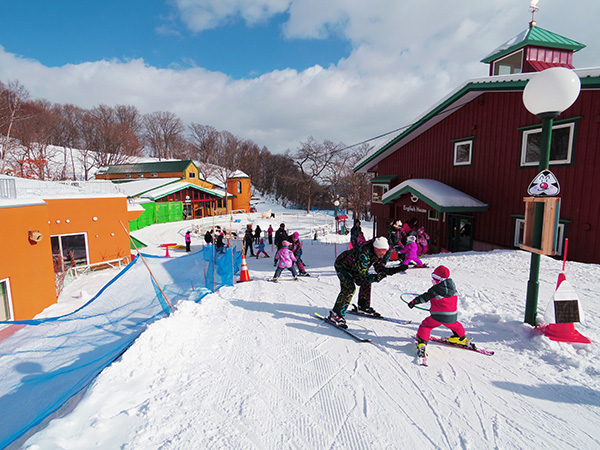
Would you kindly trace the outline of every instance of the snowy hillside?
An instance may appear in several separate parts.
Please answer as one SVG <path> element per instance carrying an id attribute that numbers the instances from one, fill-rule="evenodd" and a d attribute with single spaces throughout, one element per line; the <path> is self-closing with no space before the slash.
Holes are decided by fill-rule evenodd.
<path id="1" fill-rule="evenodd" d="M 600 338 L 598 289 L 600 266 L 568 262 L 565 275 L 577 290 L 588 319 L 575 327 L 595 342 L 588 346 L 552 342 L 523 323 L 530 254 L 520 251 L 473 252 L 427 256 L 428 265 L 446 264 L 459 290 L 459 319 L 476 343 L 497 353 L 492 357 L 430 343 L 429 368 L 416 365 L 414 334 L 428 312 L 409 309 L 399 296 L 403 293 L 422 293 L 431 286 L 431 269 L 412 269 L 374 284 L 372 306 L 386 316 L 412 320 L 408 326 L 347 315 L 349 328 L 373 343 L 360 343 L 314 317 L 314 312 L 328 313 L 340 289 L 333 267 L 334 257 L 347 247 L 347 236 L 338 243 L 304 239 L 304 259 L 312 276 L 295 282 L 286 271 L 278 284 L 268 281 L 274 273 L 273 258 L 247 259 L 252 281 L 221 289 L 198 302 L 180 302 L 172 315 L 149 326 L 125 354 L 100 374 L 77 403 L 62 411 L 48 426 L 21 443 L 27 449 L 87 449 L 91 448 L 154 449 L 397 449 L 401 448 L 438 449 L 583 449 L 600 448 L 600 351 L 596 343 Z M 148 245 L 147 252 L 162 256 L 161 242 L 183 242 L 184 224 L 180 223 L 154 226 L 138 231 Z M 330 217 L 300 214 L 283 215 L 278 211 L 274 221 L 254 220 L 263 228 L 285 222 L 288 229 L 309 236 L 311 227 L 332 222 Z M 83 302 L 101 286 L 102 276 L 97 274 L 69 285 L 55 310 L 67 308 L 70 303 Z M 540 278 L 540 317 L 553 294 L 562 262 L 543 257 Z M 191 244 L 198 249 L 204 243 L 196 236 Z M 437 328 L 432 335 L 445 336 L 448 330 Z M 172 256 L 185 258 L 185 251 L 171 251 Z"/>

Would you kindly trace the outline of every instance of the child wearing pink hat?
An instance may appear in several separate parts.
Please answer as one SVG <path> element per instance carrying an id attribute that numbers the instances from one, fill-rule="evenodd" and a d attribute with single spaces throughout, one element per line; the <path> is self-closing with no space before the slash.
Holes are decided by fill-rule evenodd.
<path id="1" fill-rule="evenodd" d="M 443 325 L 453 331 L 453 336 L 449 338 L 449 342 L 464 345 L 468 343 L 463 325 L 457 321 L 458 312 L 457 311 L 458 302 L 456 286 L 450 276 L 450 270 L 446 267 L 440 264 L 434 271 L 432 275 L 433 286 L 426 292 L 418 296 L 408 303 L 409 308 L 422 303 L 431 302 L 430 315 L 422 321 L 417 332 L 417 341 L 418 357 L 426 357 L 426 346 L 430 338 L 431 330 Z"/>
<path id="2" fill-rule="evenodd" d="M 288 240 L 283 240 L 281 244 L 282 248 L 277 252 L 276 257 L 277 263 L 277 267 L 274 275 L 272 281 L 276 282 L 284 269 L 291 270 L 294 280 L 297 280 L 297 274 L 296 269 L 294 265 L 296 258 L 291 250 L 290 251 L 291 244 Z"/>

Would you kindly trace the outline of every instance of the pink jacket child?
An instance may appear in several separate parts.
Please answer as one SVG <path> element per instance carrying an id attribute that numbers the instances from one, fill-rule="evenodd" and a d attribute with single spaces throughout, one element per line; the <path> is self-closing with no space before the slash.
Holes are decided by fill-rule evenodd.
<path id="1" fill-rule="evenodd" d="M 418 267 L 423 267 L 423 262 L 417 257 L 418 251 L 418 246 L 415 241 L 416 241 L 416 236 L 408 236 L 406 246 L 399 252 L 406 255 L 403 262 L 404 265 L 408 265 L 409 263 L 414 261 Z"/>
<path id="2" fill-rule="evenodd" d="M 278 277 L 279 277 L 284 269 L 287 269 L 291 271 L 295 280 L 297 280 L 297 274 L 296 269 L 294 265 L 296 258 L 291 250 L 290 251 L 291 243 L 285 239 L 282 243 L 282 248 L 277 252 L 276 257 L 277 261 L 278 261 L 276 270 L 274 275 L 272 281 L 277 282 Z"/>
<path id="3" fill-rule="evenodd" d="M 417 232 L 417 241 L 416 241 L 419 248 L 419 253 L 418 251 L 419 256 L 426 254 L 429 252 L 429 243 L 430 237 L 425 231 L 424 227 L 420 227 Z"/>

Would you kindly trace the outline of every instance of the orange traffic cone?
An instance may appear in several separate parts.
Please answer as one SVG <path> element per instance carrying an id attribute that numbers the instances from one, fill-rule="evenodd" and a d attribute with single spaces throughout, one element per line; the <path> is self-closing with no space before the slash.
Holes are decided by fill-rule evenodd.
<path id="1" fill-rule="evenodd" d="M 249 273 L 246 261 L 245 255 L 246 254 L 242 253 L 242 257 L 241 270 L 239 283 L 240 282 L 250 281 Z"/>

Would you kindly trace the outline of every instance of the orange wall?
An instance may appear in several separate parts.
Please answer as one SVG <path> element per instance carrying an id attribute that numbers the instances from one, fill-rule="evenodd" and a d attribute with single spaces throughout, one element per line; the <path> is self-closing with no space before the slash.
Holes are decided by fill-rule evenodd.
<path id="1" fill-rule="evenodd" d="M 251 196 L 251 180 L 248 178 L 238 178 L 234 179 L 228 179 L 228 187 L 227 191 L 231 194 L 236 195 L 236 198 L 233 198 L 232 205 L 231 209 L 236 210 L 243 210 L 249 212 Z M 241 182 L 242 186 L 242 191 L 240 194 L 238 191 L 238 182 Z"/>
<path id="2" fill-rule="evenodd" d="M 130 255 L 130 246 L 129 239 L 120 222 L 128 228 L 128 220 L 127 201 L 125 197 L 95 197 L 91 198 L 47 199 L 48 207 L 49 226 L 51 235 L 60 235 L 86 232 L 89 254 L 90 264 L 117 259 Z"/>
<path id="3" fill-rule="evenodd" d="M 2 236 L 2 256 L 0 260 L 0 279 L 9 279 L 14 320 L 23 320 L 30 319 L 52 304 L 56 303 L 57 299 L 53 267 L 47 205 L 41 205 L 0 208 L 0 236 Z M 40 242 L 32 243 L 28 237 L 28 231 L 39 231 L 44 236 Z"/>

